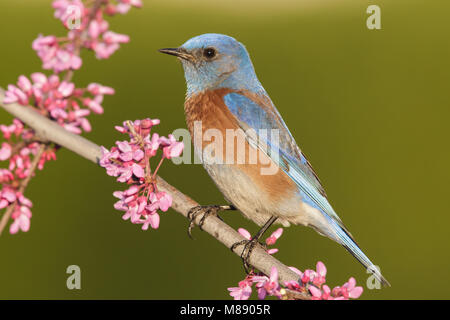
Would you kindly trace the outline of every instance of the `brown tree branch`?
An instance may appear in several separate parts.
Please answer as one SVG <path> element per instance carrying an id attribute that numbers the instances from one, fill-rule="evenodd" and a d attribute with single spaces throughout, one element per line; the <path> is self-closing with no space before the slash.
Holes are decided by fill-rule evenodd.
<path id="1" fill-rule="evenodd" d="M 10 104 L 3 104 L 4 94 L 4 90 L 0 87 L 0 104 L 6 111 L 19 119 L 35 130 L 36 134 L 42 139 L 51 141 L 97 164 L 101 156 L 101 150 L 99 146 L 92 142 L 80 136 L 67 131 L 55 122 L 39 114 L 31 107 L 22 106 L 16 103 Z M 269 276 L 272 267 L 274 266 L 278 269 L 280 283 L 293 280 L 298 281 L 298 275 L 281 262 L 269 254 L 262 248 L 258 246 L 252 251 L 249 260 L 250 264 Z M 229 248 L 235 243 L 245 239 L 240 234 L 220 219 L 214 216 L 209 216 L 204 222 L 201 228 Z M 173 198 L 172 208 L 181 214 L 186 218 L 190 209 L 199 205 L 198 203 L 171 185 L 158 175 L 157 180 L 158 188 L 171 194 Z M 234 253 L 240 256 L 244 246 L 239 246 L 234 249 Z M 295 298 L 310 299 L 309 294 L 299 294 Z M 197 225 L 200 221 L 201 215 L 194 220 Z"/>

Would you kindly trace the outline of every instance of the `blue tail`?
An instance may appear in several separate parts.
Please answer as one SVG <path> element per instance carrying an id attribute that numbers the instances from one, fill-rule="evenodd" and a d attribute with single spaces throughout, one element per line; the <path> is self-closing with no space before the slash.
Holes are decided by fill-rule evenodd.
<path id="1" fill-rule="evenodd" d="M 337 224 L 333 219 L 329 219 L 332 228 L 337 238 L 336 241 L 343 245 L 363 266 L 372 273 L 381 284 L 386 287 L 391 285 L 383 276 L 380 272 L 370 260 L 362 251 L 354 240 L 352 236 L 342 227 Z"/>

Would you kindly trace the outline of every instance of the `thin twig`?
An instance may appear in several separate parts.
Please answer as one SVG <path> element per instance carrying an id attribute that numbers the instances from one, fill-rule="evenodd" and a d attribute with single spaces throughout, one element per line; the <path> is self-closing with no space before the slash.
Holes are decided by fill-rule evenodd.
<path id="1" fill-rule="evenodd" d="M 43 139 L 51 141 L 97 164 L 102 155 L 100 147 L 94 143 L 80 136 L 74 134 L 67 131 L 56 123 L 36 112 L 33 108 L 19 105 L 15 103 L 11 104 L 3 104 L 4 94 L 4 90 L 0 87 L 0 105 L 8 112 L 22 121 L 35 130 L 36 133 Z M 249 263 L 256 268 L 266 274 L 270 274 L 271 268 L 275 266 L 277 268 L 280 282 L 282 283 L 293 280 L 298 281 L 298 275 L 281 262 L 269 254 L 261 247 L 255 247 L 249 258 Z M 209 216 L 202 225 L 202 229 L 214 237 L 229 249 L 235 243 L 245 239 L 231 227 L 215 216 Z M 168 193 L 170 193 L 173 199 L 172 208 L 187 218 L 187 215 L 190 209 L 199 205 L 198 203 L 168 183 L 162 178 L 157 175 L 157 180 L 158 188 Z M 244 246 L 239 246 L 234 249 L 234 253 L 240 256 Z M 310 299 L 310 295 L 299 293 L 297 298 L 306 299 Z M 201 219 L 201 214 L 194 221 L 198 225 Z"/>

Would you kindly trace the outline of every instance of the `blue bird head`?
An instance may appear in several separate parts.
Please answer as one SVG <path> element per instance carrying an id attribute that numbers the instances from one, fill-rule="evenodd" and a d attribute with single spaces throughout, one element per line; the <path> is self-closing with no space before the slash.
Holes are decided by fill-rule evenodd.
<path id="1" fill-rule="evenodd" d="M 171 48 L 159 49 L 160 52 L 172 55 L 177 56 L 182 63 L 184 69 L 188 96 L 207 90 L 212 90 L 222 88 L 227 88 L 237 90 L 248 90 L 252 92 L 259 93 L 265 92 L 258 79 L 248 53 L 244 45 L 239 42 L 232 37 L 220 34 L 205 34 L 192 38 L 177 48 Z"/>

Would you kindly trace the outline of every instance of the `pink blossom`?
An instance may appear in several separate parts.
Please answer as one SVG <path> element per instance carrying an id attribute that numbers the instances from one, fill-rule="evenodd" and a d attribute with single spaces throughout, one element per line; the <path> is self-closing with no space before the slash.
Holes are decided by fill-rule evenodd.
<path id="1" fill-rule="evenodd" d="M 81 134 L 82 130 L 75 124 L 71 123 L 65 123 L 67 124 L 63 124 L 64 129 L 65 129 L 70 132 L 76 134 Z"/>
<path id="2" fill-rule="evenodd" d="M 130 39 L 128 35 L 121 34 L 111 31 L 102 30 L 103 32 L 102 39 L 93 41 L 90 46 L 95 52 L 98 59 L 106 59 L 110 57 L 114 52 L 120 48 L 120 44 L 128 43 Z M 95 33 L 96 30 L 92 32 Z"/>
<path id="3" fill-rule="evenodd" d="M 54 149 L 47 149 L 49 150 L 45 150 L 40 159 L 38 163 L 38 169 L 41 170 L 42 170 L 46 161 L 55 160 L 56 160 L 56 154 Z"/>
<path id="4" fill-rule="evenodd" d="M 102 156 L 99 162 L 101 166 L 107 170 L 107 174 L 113 176 L 118 177 L 116 181 L 127 183 L 132 186 L 123 192 L 118 191 L 114 193 L 114 196 L 120 199 L 114 205 L 115 209 L 126 212 L 122 218 L 130 221 L 135 224 L 142 224 L 142 229 L 146 230 L 150 227 L 156 230 L 159 226 L 160 218 L 158 211 L 166 212 L 172 204 L 172 199 L 171 195 L 165 192 L 157 190 L 156 182 L 154 178 L 164 157 L 159 163 L 154 172 L 152 172 L 148 163 L 149 159 L 156 155 L 157 150 L 167 146 L 167 144 L 161 145 L 159 135 L 155 133 L 150 140 L 150 131 L 151 127 L 159 123 L 159 119 L 152 120 L 148 118 L 143 120 L 125 121 L 123 126 L 115 126 L 116 130 L 131 137 L 129 141 L 117 141 L 115 145 L 109 150 L 102 147 Z M 92 93 L 98 93 L 97 90 L 103 90 L 99 87 L 91 86 Z M 175 143 L 166 138 L 171 145 Z"/>
<path id="5" fill-rule="evenodd" d="M 57 73 L 70 69 L 76 70 L 80 68 L 82 64 L 82 61 L 80 57 L 72 52 L 64 49 L 59 49 L 54 52 L 54 55 L 49 56 L 43 59 L 43 69 L 53 69 Z"/>
<path id="6" fill-rule="evenodd" d="M 230 296 L 231 296 L 236 300 L 248 300 L 252 292 L 252 288 L 251 287 L 252 283 L 251 276 L 250 278 L 246 278 L 246 279 L 239 282 L 238 287 L 232 287 L 228 288 L 229 293 L 230 291 Z"/>
<path id="7" fill-rule="evenodd" d="M 324 300 L 331 300 L 334 298 L 332 297 L 331 296 L 331 290 L 327 285 L 323 285 L 322 288 L 322 294 L 321 298 Z"/>
<path id="8" fill-rule="evenodd" d="M 116 180 L 119 182 L 127 182 L 131 179 L 133 172 L 132 167 L 130 166 L 126 167 L 123 168 L 119 170 L 120 174 L 120 175 L 118 179 Z"/>
<path id="9" fill-rule="evenodd" d="M 51 47 L 57 45 L 57 40 L 55 36 L 44 36 L 40 34 L 39 33 L 38 38 L 37 38 L 33 41 L 32 46 L 33 50 L 38 51 L 48 50 L 50 46 Z"/>
<path id="10" fill-rule="evenodd" d="M 272 245 L 276 243 L 277 239 L 279 239 L 281 236 L 283 232 L 283 229 L 281 228 L 279 228 L 271 234 L 271 236 L 266 239 L 266 244 L 268 245 Z"/>
<path id="11" fill-rule="evenodd" d="M 14 180 L 14 175 L 7 169 L 0 168 L 0 183 L 2 184 L 7 183 L 13 180 Z"/>
<path id="12" fill-rule="evenodd" d="M 17 119 L 13 119 L 13 124 L 12 124 L 8 126 L 2 124 L 1 126 L 0 124 L 0 129 L 5 139 L 9 139 L 12 137 L 10 136 L 14 134 L 17 136 L 21 134 L 23 130 L 23 124 Z"/>
<path id="13" fill-rule="evenodd" d="M 146 151 L 148 156 L 152 157 L 155 156 L 160 146 L 160 141 L 159 136 L 157 133 L 153 133 L 151 139 L 148 138 L 150 137 L 149 135 L 145 138 L 144 142 L 145 140 L 147 147 L 148 147 Z"/>
<path id="14" fill-rule="evenodd" d="M 314 300 L 318 300 L 321 299 L 322 295 L 322 291 L 318 288 L 314 286 L 310 286 L 309 288 L 310 294 L 311 292 L 312 297 Z"/>
<path id="15" fill-rule="evenodd" d="M 4 97 L 3 103 L 7 104 L 10 103 L 14 103 L 16 102 L 22 105 L 27 105 L 29 101 L 27 95 L 20 89 L 13 85 L 8 85 L 7 89 L 8 89 L 5 94 L 5 99 Z"/>
<path id="16" fill-rule="evenodd" d="M 363 291 L 363 288 L 360 286 L 356 287 L 356 280 L 352 277 L 351 277 L 348 282 L 347 282 L 341 287 L 337 287 L 333 289 L 332 293 L 336 296 L 341 296 L 345 298 L 346 299 L 351 298 L 355 298 L 353 299 L 359 298 Z"/>
<path id="17" fill-rule="evenodd" d="M 119 151 L 121 151 L 123 153 L 131 152 L 132 150 L 132 148 L 129 142 L 125 141 L 120 141 L 122 142 L 116 142 L 116 144 L 118 147 Z"/>
<path id="18" fill-rule="evenodd" d="M 320 287 L 326 281 L 325 277 L 327 272 L 325 265 L 322 262 L 318 261 L 316 267 L 316 271 L 308 269 L 304 272 L 302 278 L 301 276 L 301 281 L 306 284 L 307 283 L 312 283 L 316 286 Z"/>
<path id="19" fill-rule="evenodd" d="M 19 203 L 23 206 L 30 208 L 32 207 L 32 202 L 21 193 L 20 192 L 16 192 L 16 196 L 18 199 Z"/>
<path id="20" fill-rule="evenodd" d="M 31 74 L 31 78 L 34 84 L 32 85 L 35 87 L 41 89 L 47 84 L 48 80 L 46 76 L 42 73 L 38 72 Z"/>
<path id="21" fill-rule="evenodd" d="M 130 39 L 129 36 L 122 34 L 117 33 L 110 31 L 106 31 L 103 36 L 103 40 L 108 44 L 121 43 L 128 43 Z"/>
<path id="22" fill-rule="evenodd" d="M 142 5 L 142 0 L 117 0 L 120 2 L 115 6 L 112 5 L 108 6 L 108 13 L 111 14 L 119 13 L 121 14 L 125 14 L 129 11 L 132 6 L 140 8 Z"/>
<path id="23" fill-rule="evenodd" d="M 14 190 L 8 187 L 4 187 L 0 192 L 0 209 L 2 209 L 6 207 L 15 202 L 17 198 L 15 193 Z"/>
<path id="24" fill-rule="evenodd" d="M 14 220 L 12 224 L 10 226 L 10 230 L 9 230 L 11 234 L 16 234 L 19 230 L 23 232 L 25 232 L 29 231 L 31 214 L 29 215 L 28 215 L 24 213 L 20 213 Z"/>
<path id="25" fill-rule="evenodd" d="M 0 161 L 3 161 L 7 159 L 11 156 L 12 150 L 12 148 L 10 144 L 5 142 L 3 142 L 1 147 L 0 150 Z"/>
<path id="26" fill-rule="evenodd" d="M 239 228 L 238 231 L 238 233 L 242 235 L 245 239 L 250 240 L 251 240 L 251 236 L 250 231 L 249 233 L 246 229 L 242 228 Z"/>
<path id="27" fill-rule="evenodd" d="M 287 267 L 299 275 L 300 279 L 303 275 L 303 273 L 298 269 L 294 267 L 290 266 L 291 267 Z"/>
<path id="28" fill-rule="evenodd" d="M 159 209 L 160 210 L 164 212 L 166 212 L 172 204 L 172 198 L 169 193 L 168 195 L 166 192 L 152 192 L 149 197 L 151 204 L 147 207 L 149 211 L 155 211 Z"/>
<path id="29" fill-rule="evenodd" d="M 13 189 L 7 188 L 5 188 L 1 191 L 0 196 L 1 198 L 6 200 L 10 203 L 15 202 L 17 198 L 16 194 Z"/>
<path id="30" fill-rule="evenodd" d="M 39 35 L 37 39 L 33 41 L 32 47 L 37 53 L 42 60 L 44 69 L 52 69 L 56 73 L 66 70 L 71 69 L 75 70 L 80 68 L 82 64 L 81 58 L 77 55 L 69 48 L 63 48 L 59 46 L 57 39 L 53 36 L 45 36 Z"/>
<path id="31" fill-rule="evenodd" d="M 302 277 L 301 280 L 304 284 L 311 282 L 315 275 L 315 271 L 308 269 L 307 268 L 304 272 Z"/>
<path id="32" fill-rule="evenodd" d="M 101 30 L 101 26 L 99 22 L 100 21 L 94 20 L 89 24 L 88 33 L 90 37 L 95 39 L 98 38 L 102 31 Z"/>
<path id="33" fill-rule="evenodd" d="M 108 59 L 114 52 L 118 50 L 120 46 L 116 43 L 111 44 L 107 44 L 102 42 L 93 45 L 93 50 L 95 51 L 97 59 Z"/>
<path id="34" fill-rule="evenodd" d="M 100 165 L 103 166 L 110 164 L 110 160 L 113 159 L 117 159 L 119 155 L 119 153 L 117 149 L 110 151 L 104 147 L 102 145 L 101 147 L 102 157 L 100 160 Z"/>
<path id="35" fill-rule="evenodd" d="M 157 229 L 159 228 L 160 218 L 159 214 L 157 212 L 153 212 L 149 214 L 145 220 L 144 222 L 143 220 L 142 230 L 148 230 L 148 226 L 150 225 L 153 229 Z"/>
<path id="36" fill-rule="evenodd" d="M 90 132 L 92 128 L 90 123 L 88 119 L 84 118 L 78 118 L 76 122 L 85 132 Z"/>
<path id="37" fill-rule="evenodd" d="M 134 130 L 138 132 L 140 136 L 144 137 L 144 142 L 146 143 L 150 143 L 150 137 L 149 135 L 152 127 L 160 123 L 160 119 L 155 119 L 145 118 L 147 119 L 140 120 L 136 120 L 132 123 L 134 128 Z M 131 133 L 125 121 L 122 126 L 115 126 L 116 130 L 122 133 L 128 133 L 131 137 Z M 154 148 L 158 149 L 159 147 L 159 136 L 156 132 L 152 138 L 152 140 L 156 138 L 158 145 Z"/>
<path id="38" fill-rule="evenodd" d="M 253 281 L 256 282 L 256 286 L 258 289 L 258 298 L 260 299 L 264 299 L 266 295 L 281 296 L 279 289 L 280 289 L 280 286 L 278 282 L 278 272 L 276 268 L 277 267 L 272 267 L 270 275 L 270 277 L 263 276 L 257 277 L 258 276 L 253 277 Z"/>
<path id="39" fill-rule="evenodd" d="M 135 164 L 132 165 L 132 171 L 135 176 L 139 178 L 143 178 L 145 174 L 144 169 L 139 165 L 135 163 Z"/>
<path id="40" fill-rule="evenodd" d="M 61 94 L 62 97 L 66 97 L 71 96 L 75 88 L 75 86 L 73 83 L 65 81 L 62 81 L 60 85 L 57 90 L 57 92 Z"/>
<path id="41" fill-rule="evenodd" d="M 320 286 L 326 282 L 326 276 L 327 270 L 323 262 L 319 261 L 318 260 L 316 267 L 316 272 L 313 280 L 312 280 L 314 285 L 315 284 L 316 286 Z"/>
<path id="42" fill-rule="evenodd" d="M 94 113 L 101 114 L 104 112 L 103 108 L 101 105 L 102 100 L 102 96 L 97 96 L 93 99 L 89 98 L 87 98 L 83 100 L 83 104 L 90 108 Z"/>
<path id="43" fill-rule="evenodd" d="M 28 78 L 22 75 L 20 77 L 19 75 L 18 84 L 19 88 L 26 94 L 29 96 L 30 94 L 31 96 L 32 86 L 32 85 Z"/>
<path id="44" fill-rule="evenodd" d="M 166 158 L 169 159 L 180 156 L 183 151 L 185 145 L 181 142 L 176 141 L 175 137 L 171 134 L 169 134 L 168 138 L 162 137 L 160 139 L 160 144 L 163 145 L 163 153 Z"/>
<path id="45" fill-rule="evenodd" d="M 115 93 L 115 91 L 113 88 L 101 85 L 97 83 L 92 83 L 88 85 L 87 89 L 89 92 L 95 96 L 99 95 L 103 95 L 108 94 L 106 95 L 111 95 Z"/>
<path id="46" fill-rule="evenodd" d="M 130 188 L 123 192 L 118 191 L 114 192 L 114 196 L 120 199 L 114 206 L 117 210 L 126 211 L 122 218 L 126 220 L 130 219 L 132 223 L 138 224 L 142 224 L 142 229 L 146 231 L 150 225 L 153 229 L 157 229 L 159 226 L 160 217 L 156 211 L 148 211 L 147 200 L 146 196 L 139 196 L 141 189 L 135 185 L 130 187 Z"/>

